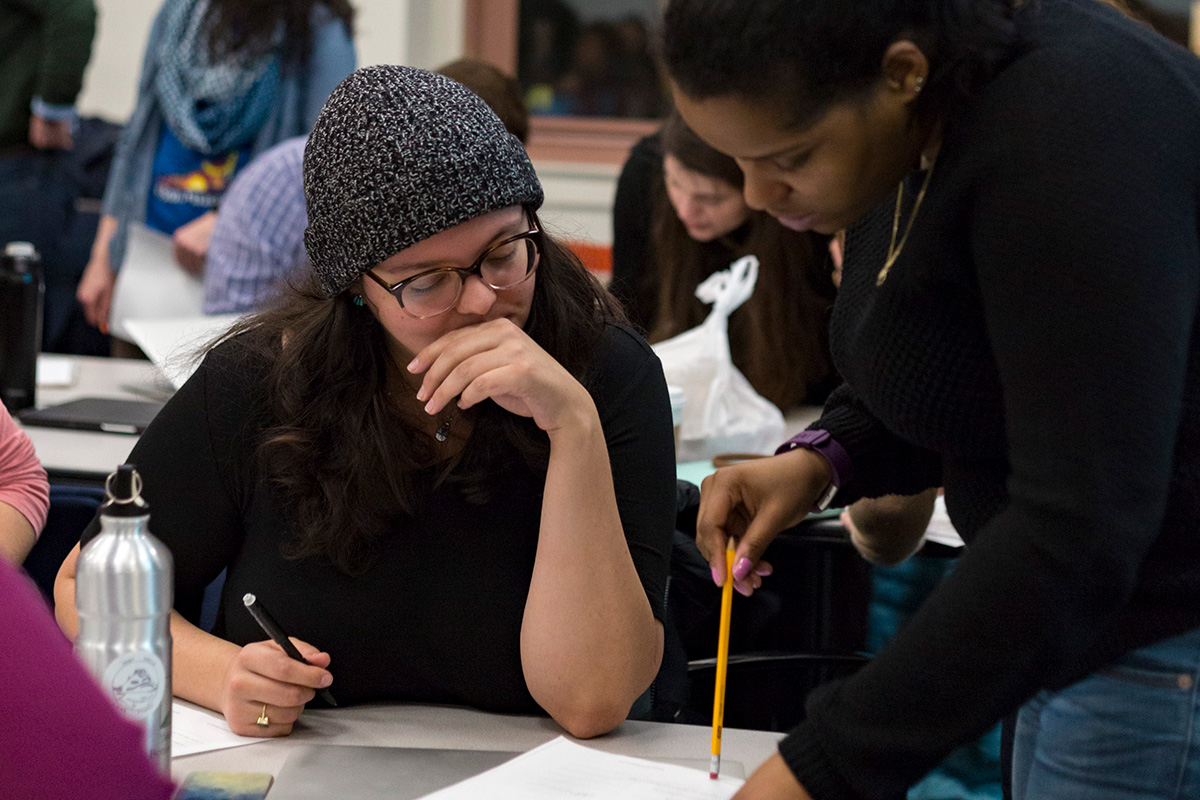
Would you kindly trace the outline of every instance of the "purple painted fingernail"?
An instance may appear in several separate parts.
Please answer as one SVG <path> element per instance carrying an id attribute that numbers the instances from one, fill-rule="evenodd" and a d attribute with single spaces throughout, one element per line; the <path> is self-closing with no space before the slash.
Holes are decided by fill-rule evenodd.
<path id="1" fill-rule="evenodd" d="M 711 568 L 712 577 L 714 582 L 717 586 L 723 586 L 724 580 L 724 570 L 719 571 L 715 566 Z"/>
<path id="2" fill-rule="evenodd" d="M 738 559 L 733 568 L 733 575 L 736 580 L 743 580 L 750 572 L 752 568 L 752 562 L 747 558 L 743 557 Z"/>
<path id="3" fill-rule="evenodd" d="M 734 587 L 736 591 L 744 596 L 749 597 L 753 590 L 740 583 L 735 582 Z"/>

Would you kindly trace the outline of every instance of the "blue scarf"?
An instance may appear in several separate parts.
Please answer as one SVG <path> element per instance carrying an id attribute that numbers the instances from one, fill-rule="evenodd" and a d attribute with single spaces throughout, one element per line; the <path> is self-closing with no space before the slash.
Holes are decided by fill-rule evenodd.
<path id="1" fill-rule="evenodd" d="M 210 0 L 169 0 L 164 10 L 164 26 L 155 85 L 166 122 L 179 141 L 190 149 L 205 154 L 218 154 L 250 144 L 268 118 L 276 99 L 279 82 L 279 46 L 282 42 L 282 30 L 276 34 L 276 47 L 264 56 L 252 59 L 236 54 L 224 57 L 220 63 L 211 63 L 208 29 L 203 25 Z"/>

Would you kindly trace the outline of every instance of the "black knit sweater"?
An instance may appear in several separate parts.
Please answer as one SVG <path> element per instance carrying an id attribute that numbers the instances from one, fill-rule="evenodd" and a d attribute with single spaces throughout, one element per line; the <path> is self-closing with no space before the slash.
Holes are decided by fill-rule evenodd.
<path id="1" fill-rule="evenodd" d="M 812 693 L 808 717 L 779 747 L 813 798 L 895 798 L 959 744 L 974 738 L 1042 688 L 1062 688 L 1129 650 L 1200 626 L 1200 331 L 1195 330 L 1200 283 L 1197 199 L 1200 188 L 1200 60 L 1094 0 L 1042 0 L 1025 8 L 1028 38 L 1017 56 L 967 106 L 950 116 L 926 196 L 901 254 L 882 286 L 875 286 L 892 234 L 893 197 L 852 228 L 831 332 L 836 365 L 847 382 L 831 399 L 820 422 L 852 457 L 856 472 L 839 501 L 945 485 L 948 512 L 969 546 L 955 570 L 890 646 L 856 676 Z M 909 176 L 910 199 L 924 175 Z"/>

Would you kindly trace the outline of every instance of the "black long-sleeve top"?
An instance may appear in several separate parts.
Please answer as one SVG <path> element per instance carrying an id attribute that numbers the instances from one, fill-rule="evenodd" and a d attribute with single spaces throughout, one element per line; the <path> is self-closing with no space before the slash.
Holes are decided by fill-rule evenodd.
<path id="1" fill-rule="evenodd" d="M 242 352 L 235 341 L 216 348 L 146 430 L 130 456 L 144 480 L 143 495 L 151 506 L 151 530 L 174 554 L 176 610 L 195 619 L 204 590 L 224 568 L 228 569 L 214 633 L 241 646 L 267 638 L 241 603 L 245 592 L 257 594 L 287 632 L 331 654 L 332 694 L 340 704 L 389 700 L 463 704 L 490 711 L 530 713 L 540 710 L 527 689 L 520 660 L 520 630 L 538 542 L 544 479 L 519 463 L 496 477 L 500 490 L 485 504 L 469 502 L 450 480 L 435 489 L 414 515 L 397 517 L 373 550 L 370 566 L 361 574 L 347 575 L 322 558 L 289 559 L 289 511 L 281 506 L 255 451 L 270 417 L 264 385 L 269 364 Z M 598 411 L 607 446 L 619 514 L 630 553 L 655 617 L 661 620 L 675 508 L 674 454 L 669 403 L 660 363 L 647 344 L 624 325 L 611 325 L 598 345 L 587 385 Z M 490 434 L 477 427 L 471 438 Z M 98 530 L 94 521 L 84 541 Z"/>
<path id="2" fill-rule="evenodd" d="M 658 280 L 653 268 L 651 235 L 655 193 L 661 192 L 662 156 L 660 134 L 656 132 L 638 141 L 631 150 L 618 178 L 613 205 L 612 273 L 609 290 L 621 303 L 631 322 L 640 330 L 648 333 L 657 321 L 658 309 Z M 714 269 L 727 267 L 728 262 Z"/>
<path id="3" fill-rule="evenodd" d="M 732 312 L 729 330 L 733 362 L 765 397 L 785 410 L 798 403 L 822 404 L 839 380 L 830 363 L 826 333 L 827 311 L 837 293 L 825 258 L 802 259 L 800 263 L 773 263 L 765 253 L 757 253 L 768 258 L 763 270 L 782 270 L 783 280 L 764 282 L 755 289 L 755 298 Z M 618 178 L 613 207 L 612 279 L 608 290 L 619 300 L 633 326 L 649 336 L 661 320 L 659 304 L 663 267 L 653 239 L 657 214 L 670 208 L 663 177 L 663 152 L 659 131 L 636 142 Z M 761 365 L 756 369 L 752 329 L 763 323 L 755 301 L 771 290 L 782 291 L 789 302 L 813 307 L 813 317 L 808 324 L 818 328 L 819 349 L 810 353 L 814 369 L 799 389 L 765 383 Z M 706 242 L 689 241 L 689 251 L 697 261 L 700 280 L 726 268 L 749 249 L 757 225 L 778 225 L 761 214 L 751 216 L 741 226 L 718 239 Z M 813 234 L 779 230 L 783 245 L 800 254 L 814 250 L 825 251 L 825 241 Z M 687 307 L 675 309 L 678 320 L 692 319 L 698 325 L 708 313 L 708 305 L 692 297 Z M 775 332 L 775 347 L 802 346 L 788 337 L 805 335 L 808 331 L 788 327 Z M 784 358 L 788 375 L 794 375 L 798 365 Z"/>
<path id="4" fill-rule="evenodd" d="M 1125 652 L 1200 626 L 1200 244 L 1200 60 L 1094 0 L 1044 0 L 1025 6 L 1027 37 L 1017 56 L 964 108 L 949 119 L 923 204 L 900 255 L 882 286 L 875 285 L 891 239 L 894 197 L 849 231 L 844 274 L 831 325 L 835 363 L 845 380 L 815 427 L 827 429 L 852 457 L 855 477 L 841 490 L 840 501 L 944 485 L 949 515 L 969 545 L 958 566 L 884 652 L 855 676 L 812 693 L 806 720 L 780 744 L 784 758 L 814 798 L 895 798 L 956 746 L 978 735 L 1042 688 L 1063 688 Z M 905 197 L 916 195 L 922 173 L 910 176 Z"/>

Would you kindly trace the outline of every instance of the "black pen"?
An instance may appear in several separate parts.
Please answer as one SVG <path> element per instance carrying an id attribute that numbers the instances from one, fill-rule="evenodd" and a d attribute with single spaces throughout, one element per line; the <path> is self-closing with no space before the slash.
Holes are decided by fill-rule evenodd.
<path id="1" fill-rule="evenodd" d="M 291 659 L 312 665 L 301 654 L 292 643 L 287 635 L 276 621 L 254 594 L 246 593 L 243 597 L 243 602 L 245 606 L 267 635 L 277 643 Z M 321 688 L 316 691 L 325 702 L 332 706 L 338 706 L 328 688 Z"/>

